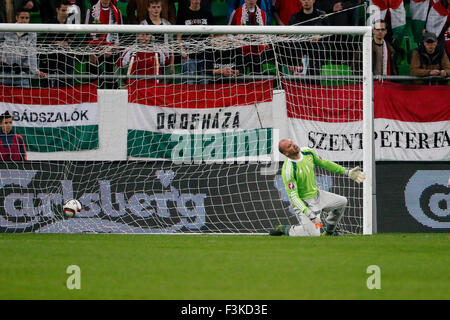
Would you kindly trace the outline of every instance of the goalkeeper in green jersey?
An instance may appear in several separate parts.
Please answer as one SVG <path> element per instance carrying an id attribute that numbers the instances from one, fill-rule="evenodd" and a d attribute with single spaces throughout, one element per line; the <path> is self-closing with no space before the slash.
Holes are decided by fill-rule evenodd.
<path id="1" fill-rule="evenodd" d="M 284 139 L 279 142 L 279 151 L 287 157 L 282 168 L 282 178 L 291 204 L 299 215 L 301 223 L 300 225 L 286 226 L 280 225 L 274 230 L 270 231 L 269 235 L 312 236 L 319 236 L 322 223 L 320 216 L 322 211 L 327 212 L 326 225 L 323 235 L 337 235 L 336 227 L 343 215 L 347 202 L 347 198 L 342 196 L 338 195 L 318 189 L 316 185 L 314 167 L 318 166 L 332 172 L 345 175 L 359 184 L 365 180 L 365 175 L 358 166 L 349 170 L 331 161 L 320 158 L 312 149 L 306 148 L 301 148 L 289 139 Z"/>

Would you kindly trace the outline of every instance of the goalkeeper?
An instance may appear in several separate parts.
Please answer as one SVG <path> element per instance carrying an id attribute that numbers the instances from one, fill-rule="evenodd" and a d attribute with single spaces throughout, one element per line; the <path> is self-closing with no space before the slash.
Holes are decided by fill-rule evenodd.
<path id="1" fill-rule="evenodd" d="M 365 174 L 357 167 L 349 170 L 333 162 L 321 158 L 312 150 L 308 148 L 301 148 L 289 139 L 284 139 L 279 142 L 279 151 L 287 157 L 282 168 L 282 178 L 292 206 L 299 215 L 302 223 L 300 225 L 288 226 L 278 225 L 275 230 L 270 231 L 269 235 L 310 236 L 319 236 L 322 223 L 320 216 L 322 211 L 327 212 L 326 227 L 322 235 L 337 235 L 336 227 L 343 215 L 347 202 L 347 198 L 342 196 L 321 190 L 317 189 L 315 178 L 314 167 L 319 166 L 329 171 L 345 175 L 359 184 L 365 180 Z"/>

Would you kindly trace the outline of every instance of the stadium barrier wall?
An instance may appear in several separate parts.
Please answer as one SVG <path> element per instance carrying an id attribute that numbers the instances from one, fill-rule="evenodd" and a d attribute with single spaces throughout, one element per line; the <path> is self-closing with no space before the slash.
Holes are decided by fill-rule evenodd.
<path id="1" fill-rule="evenodd" d="M 377 197 L 377 229 L 379 233 L 402 232 L 450 232 L 450 162 L 409 162 L 404 161 L 400 162 L 376 162 Z"/>
<path id="2" fill-rule="evenodd" d="M 13 171 L 4 163 L 0 165 L 0 202 L 4 204 L 5 215 L 0 215 L 0 232 L 85 232 L 118 233 L 171 232 L 179 230 L 196 233 L 204 230 L 208 231 L 237 232 L 263 231 L 268 225 L 268 217 L 279 217 L 281 223 L 295 223 L 295 219 L 282 183 L 280 174 L 260 175 L 261 165 L 190 165 L 186 173 L 186 166 L 174 166 L 166 162 L 152 162 L 151 166 L 141 161 L 91 161 L 72 164 L 62 161 L 30 161 L 17 164 Z M 449 198 L 450 162 L 377 162 L 377 233 L 408 232 L 450 232 Z M 83 210 L 78 219 L 63 220 L 57 216 L 61 211 L 62 201 L 76 197 L 82 202 Z M 318 176 L 318 184 L 322 189 L 337 192 L 332 188 L 340 184 L 327 174 Z M 199 177 L 204 174 L 217 183 L 204 186 L 198 185 Z M 340 188 L 349 199 L 357 197 L 354 188 Z M 213 199 L 221 194 L 228 194 L 218 202 Z M 251 189 L 255 185 L 265 186 L 260 190 Z M 71 166 L 70 175 L 66 173 L 67 165 Z M 151 210 L 140 204 L 143 200 Z M 234 183 L 230 183 L 230 178 L 235 179 Z M 188 179 L 191 174 L 196 179 Z"/>
<path id="3" fill-rule="evenodd" d="M 440 161 L 450 159 L 450 139 L 448 124 L 450 120 L 450 108 L 448 96 L 448 86 L 428 86 L 393 84 L 393 83 L 375 83 L 375 113 L 374 117 L 375 131 L 375 159 L 379 161 Z M 249 129 L 268 128 L 277 132 L 277 138 L 291 138 L 300 145 L 309 147 L 318 151 L 322 157 L 339 161 L 349 161 L 362 158 L 362 137 L 361 124 L 358 112 L 358 106 L 343 104 L 338 106 L 344 110 L 356 110 L 356 114 L 347 116 L 343 119 L 334 119 L 335 113 L 330 112 L 329 117 L 332 121 L 328 123 L 314 121 L 314 114 L 301 118 L 298 115 L 297 105 L 287 101 L 288 95 L 307 97 L 311 100 L 305 102 L 307 110 L 317 110 L 319 116 L 329 108 L 326 104 L 320 105 L 321 99 L 315 99 L 313 93 L 317 95 L 333 95 L 333 89 L 326 86 L 312 89 L 301 86 L 294 92 L 286 92 L 282 90 L 275 90 L 271 99 L 258 114 L 259 121 L 253 118 Z M 87 151 L 49 152 L 29 152 L 29 160 L 119 160 L 136 159 L 133 153 L 127 152 L 127 136 L 132 120 L 137 109 L 131 109 L 128 103 L 126 90 L 98 90 L 98 112 L 99 148 Z M 335 126 L 334 121 L 343 122 L 340 126 Z M 245 123 L 245 117 L 241 116 L 241 124 Z M 270 141 L 275 144 L 275 135 Z M 310 102 L 315 108 L 308 108 Z M 163 132 L 153 128 L 156 133 Z M 155 160 L 155 156 L 147 159 Z M 254 111 L 259 108 L 249 108 Z M 143 122 L 146 127 L 149 122 Z M 284 160 L 282 156 L 279 160 Z"/>
<path id="4" fill-rule="evenodd" d="M 398 162 L 376 162 L 378 191 L 377 202 L 377 225 L 379 233 L 392 232 L 450 232 L 450 223 L 448 206 L 450 202 L 448 193 L 450 174 L 449 162 L 442 161 L 416 162 L 402 160 Z M 102 166 L 103 161 L 113 161 L 131 160 L 127 155 L 127 114 L 128 98 L 126 90 L 98 90 L 99 127 L 99 148 L 95 150 L 70 152 L 29 153 L 30 164 L 24 164 L 21 181 L 28 181 L 23 177 L 28 177 L 28 166 L 35 172 L 42 175 L 40 181 L 48 180 L 43 190 L 60 189 L 66 178 L 51 178 L 46 175 L 59 166 L 51 163 L 53 169 L 41 170 L 47 165 L 39 160 L 61 160 L 98 161 L 98 164 L 88 165 L 88 167 Z M 411 144 L 405 149 L 415 153 L 422 150 L 433 156 L 433 146 L 445 157 L 449 150 L 448 121 L 444 129 L 424 131 L 432 140 L 428 148 L 417 146 L 418 140 L 413 138 L 424 136 L 415 125 L 416 134 L 412 132 L 406 142 Z M 22 212 L 11 207 L 13 217 L 17 217 L 16 221 L 27 220 L 27 222 L 0 221 L 0 231 L 15 232 L 40 230 L 42 223 L 33 218 L 41 210 L 35 208 L 28 212 Z M 96 205 L 90 215 L 105 214 L 114 217 L 118 215 L 117 210 L 113 210 L 108 199 L 108 187 L 100 183 L 101 179 L 112 180 L 114 178 L 93 177 L 94 184 L 90 190 L 86 205 L 92 202 L 89 197 L 98 197 L 100 204 Z M 278 129 L 280 138 L 290 136 L 287 124 L 288 120 L 286 109 L 286 96 L 284 91 L 274 91 L 272 120 L 274 129 Z M 78 232 L 76 230 L 95 230 L 99 232 L 119 232 L 131 227 L 113 224 L 108 226 L 87 225 L 83 227 L 74 222 L 75 226 L 61 225 L 62 230 L 73 230 L 68 232 Z M 395 139 L 387 144 L 387 134 L 380 131 L 376 135 L 383 147 L 397 150 L 394 154 L 402 154 Z M 423 121 L 442 123 L 434 112 L 432 117 L 425 115 Z M 68 197 L 57 192 L 54 205 L 59 205 Z M 38 197 L 39 190 L 26 193 L 21 189 L 22 195 Z M 79 183 L 87 171 L 77 168 Z M 49 226 L 41 232 L 55 232 L 57 225 Z M 276 176 L 264 181 L 272 187 L 276 182 Z M 195 220 L 188 223 L 193 233 L 198 226 Z M 127 201 L 135 195 L 127 191 L 123 191 L 127 196 Z M 2 170 L 2 180 L 7 181 L 9 176 Z M 444 107 L 449 100 L 442 100 L 441 109 L 449 111 Z M 157 168 L 160 164 L 154 161 L 151 168 Z M 442 95 L 436 95 L 432 98 L 445 99 Z M 206 210 L 205 214 L 213 215 L 217 213 Z M 438 87 L 429 87 L 430 92 L 439 89 Z M 122 192 L 121 186 L 116 186 L 117 193 Z M 128 208 L 133 208 L 129 201 L 125 203 Z M 171 228 L 178 228 L 181 226 L 174 223 Z M 2 188 L 7 187 L 7 182 L 2 182 Z M 168 190 L 161 190 L 159 194 L 163 194 Z M 21 171 L 22 165 L 19 165 L 17 171 Z M 10 194 L 3 190 L 5 197 Z M 129 232 L 139 232 L 139 228 Z M 155 175 L 157 170 L 148 173 Z M 200 193 L 209 196 L 213 193 Z M 428 108 L 423 111 L 429 111 L 433 108 Z M 118 168 L 112 168 L 113 173 Z M 106 208 L 103 202 L 106 198 Z M 420 87 L 412 87 L 416 90 Z M 79 168 L 83 168 L 82 162 Z M 55 182 L 58 186 L 52 186 Z M 260 225 L 261 231 L 264 226 Z M 58 174 L 63 173 L 56 170 Z M 164 172 L 168 171 L 160 168 Z M 42 191 L 41 195 L 47 191 Z"/>
<path id="5" fill-rule="evenodd" d="M 188 233 L 209 233 L 213 232 L 228 233 L 265 233 L 273 226 L 274 220 L 281 224 L 294 224 L 298 223 L 281 179 L 281 165 L 274 175 L 261 175 L 262 164 L 227 164 L 175 165 L 166 161 L 145 162 L 141 161 L 83 161 L 79 162 L 55 161 L 28 161 L 18 163 L 12 171 L 6 163 L 0 163 L 0 201 L 3 205 L 4 214 L 0 214 L 0 232 L 16 233 L 29 232 L 56 233 L 170 233 L 181 231 Z M 361 190 L 354 188 L 340 188 L 339 177 L 325 174 L 318 176 L 318 184 L 322 190 L 340 193 L 350 199 L 361 198 Z M 61 215 L 63 202 L 74 198 L 80 201 L 83 209 L 75 218 L 63 219 Z M 349 214 L 354 217 L 361 217 L 362 209 L 349 202 Z M 355 226 L 354 233 L 362 233 L 361 226 Z"/>
<path id="6" fill-rule="evenodd" d="M 92 150 L 53 152 L 28 152 L 28 160 L 68 160 L 81 161 L 85 160 L 114 161 L 118 161 L 139 158 L 127 156 L 128 112 L 128 90 L 98 90 L 98 106 L 99 148 Z M 278 131 L 279 138 L 285 138 L 289 137 L 288 126 L 285 125 L 288 121 L 286 109 L 286 100 L 284 90 L 274 90 L 272 104 L 272 119 L 267 119 L 273 124 L 273 128 Z M 280 160 L 284 160 L 284 156 L 280 156 Z M 155 160 L 148 157 L 146 160 Z"/>
<path id="7" fill-rule="evenodd" d="M 118 161 L 127 159 L 127 120 L 128 90 L 98 90 L 98 115 L 99 137 L 99 148 L 92 150 L 70 151 L 45 153 L 43 152 L 28 152 L 28 160 L 93 160 Z"/>

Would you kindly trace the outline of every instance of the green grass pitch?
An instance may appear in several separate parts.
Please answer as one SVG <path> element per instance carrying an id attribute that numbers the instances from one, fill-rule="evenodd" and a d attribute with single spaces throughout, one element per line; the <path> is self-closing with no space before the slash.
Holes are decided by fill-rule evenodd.
<path id="1" fill-rule="evenodd" d="M 70 235 L 44 234 L 0 234 L 0 299 L 90 299 L 227 300 L 365 299 L 450 299 L 450 234 L 435 234 L 379 234 L 371 236 L 357 236 L 301 238 L 257 236 L 181 235 L 136 235 L 74 234 Z M 69 290 L 65 285 L 69 276 L 66 272 L 69 265 L 78 265 L 81 269 L 81 290 Z M 367 279 L 372 275 L 367 273 L 367 268 L 372 265 L 379 266 L 381 274 L 381 289 L 368 290 Z"/>

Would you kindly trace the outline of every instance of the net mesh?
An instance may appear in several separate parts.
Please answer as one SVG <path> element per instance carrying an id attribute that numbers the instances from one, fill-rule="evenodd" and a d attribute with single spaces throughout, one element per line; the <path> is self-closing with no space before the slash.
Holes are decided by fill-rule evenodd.
<path id="1" fill-rule="evenodd" d="M 318 155 L 348 167 L 362 165 L 362 37 L 353 35 L 269 34 L 180 35 L 164 34 L 90 34 L 38 33 L 28 41 L 15 41 L 17 34 L 2 34 L 0 50 L 2 61 L 0 112 L 8 111 L 12 116 L 14 133 L 24 140 L 22 144 L 2 129 L 2 147 L 0 203 L 0 232 L 195 233 L 265 233 L 276 225 L 300 223 L 290 204 L 280 176 L 281 162 L 276 159 L 278 139 L 290 137 L 300 145 L 314 149 Z M 349 203 L 338 228 L 350 233 L 362 233 L 362 188 L 346 177 L 316 168 L 318 188 L 348 197 Z M 100 120 L 108 108 L 99 106 L 101 94 L 97 89 L 122 89 L 127 91 L 127 120 L 119 119 L 109 124 L 100 124 Z M 101 139 L 118 139 L 113 134 L 105 135 L 103 125 L 126 127 L 127 142 L 122 161 L 100 161 L 102 150 Z M 73 197 L 81 202 L 83 210 L 76 218 L 67 219 L 62 214 L 62 204 Z M 86 152 L 83 161 L 73 161 L 74 153 Z M 278 164 L 278 168 L 267 175 L 266 168 Z M 281 124 L 275 120 L 281 113 L 285 119 Z"/>

